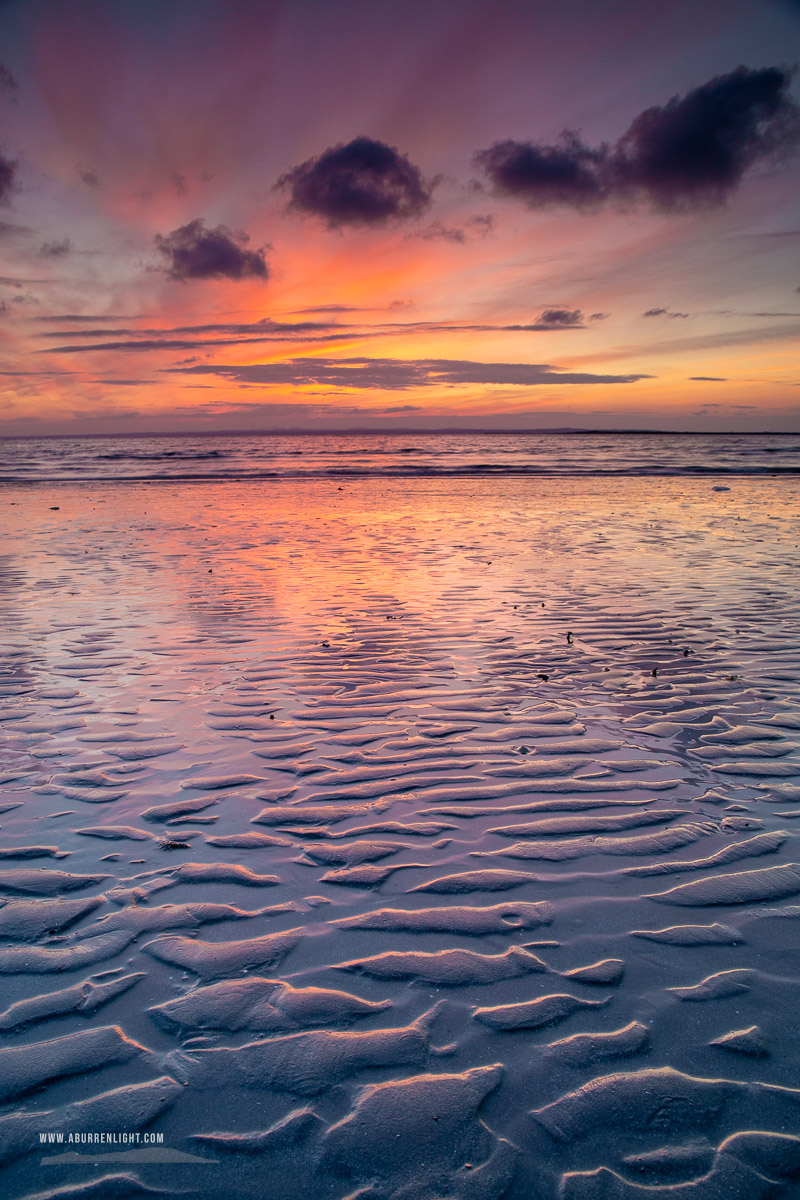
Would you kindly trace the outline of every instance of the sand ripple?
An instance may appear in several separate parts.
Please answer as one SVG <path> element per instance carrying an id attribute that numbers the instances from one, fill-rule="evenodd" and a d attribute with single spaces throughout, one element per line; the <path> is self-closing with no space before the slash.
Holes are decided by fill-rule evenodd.
<path id="1" fill-rule="evenodd" d="M 797 1023 L 800 772 L 800 606 L 793 560 L 800 533 L 781 481 L 736 481 L 736 492 L 714 495 L 705 481 L 562 481 L 557 494 L 537 481 L 454 482 L 329 486 L 325 483 L 116 489 L 111 497 L 63 487 L 55 527 L 41 522 L 39 489 L 16 493 L 8 590 L 0 595 L 6 646 L 0 652 L 0 975 L 0 1152 L 8 1200 L 115 1200 L 178 1195 L 387 1200 L 792 1200 L 800 1187 Z M 39 1131 L 163 1131 L 163 1150 L 39 1144 Z"/>

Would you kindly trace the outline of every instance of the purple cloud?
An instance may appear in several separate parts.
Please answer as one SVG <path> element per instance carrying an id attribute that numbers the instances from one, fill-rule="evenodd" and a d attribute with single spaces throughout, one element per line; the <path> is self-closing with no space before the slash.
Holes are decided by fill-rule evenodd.
<path id="1" fill-rule="evenodd" d="M 39 257 L 49 259 L 58 259 L 67 256 L 73 248 L 70 239 L 65 237 L 64 239 L 43 242 L 39 249 L 38 253 Z"/>
<path id="2" fill-rule="evenodd" d="M 607 186 L 604 176 L 607 154 L 605 147 L 594 150 L 584 144 L 574 131 L 565 131 L 556 145 L 545 145 L 510 140 L 499 142 L 475 155 L 475 162 L 487 175 L 496 193 L 521 199 L 534 208 L 565 205 L 580 209 L 598 208 L 607 198 Z"/>
<path id="3" fill-rule="evenodd" d="M 84 184 L 88 187 L 95 190 L 99 189 L 103 186 L 99 175 L 91 166 L 79 166 L 77 168 L 79 177 Z"/>
<path id="4" fill-rule="evenodd" d="M 0 93 L 4 93 L 10 97 L 15 96 L 18 86 L 17 80 L 5 64 L 0 63 Z"/>
<path id="5" fill-rule="evenodd" d="M 486 331 L 490 330 L 528 332 L 540 331 L 542 332 L 571 329 L 584 329 L 584 313 L 578 309 L 573 310 L 558 308 L 550 308 L 542 311 L 532 324 L 515 324 L 503 326 L 483 326 L 463 327 L 476 331 Z"/>
<path id="6" fill-rule="evenodd" d="M 561 205 L 579 209 L 595 209 L 610 200 L 628 202 L 640 199 L 659 211 L 684 210 L 722 204 L 756 162 L 784 153 L 797 142 L 800 131 L 800 110 L 787 94 L 793 72 L 779 68 L 750 69 L 741 66 L 727 75 L 719 76 L 660 107 L 653 107 L 639 114 L 614 146 L 589 147 L 572 131 L 564 131 L 558 143 L 550 145 L 513 141 L 499 142 L 475 155 L 476 164 L 488 177 L 495 193 L 520 199 L 533 208 Z"/>
<path id="7" fill-rule="evenodd" d="M 16 163 L 0 152 L 0 203 L 5 204 L 9 202 L 15 183 L 16 167 Z"/>
<path id="8" fill-rule="evenodd" d="M 227 278 L 235 281 L 250 278 L 268 279 L 269 271 L 264 257 L 266 247 L 255 250 L 246 249 L 249 236 L 242 231 L 232 231 L 222 224 L 210 230 L 202 219 L 196 219 L 166 235 L 156 235 L 155 242 L 158 250 L 168 261 L 168 277 L 180 281 L 213 278 Z"/>
<path id="9" fill-rule="evenodd" d="M 424 240 L 442 240 L 462 245 L 472 238 L 485 238 L 494 230 L 494 218 L 490 215 L 478 214 L 468 218 L 460 225 L 447 226 L 438 220 L 414 233 L 407 235 L 411 238 L 418 238 Z"/>
<path id="10" fill-rule="evenodd" d="M 415 360 L 355 358 L 347 359 L 301 358 L 275 363 L 228 365 L 202 365 L 181 369 L 180 373 L 199 375 L 215 375 L 244 384 L 270 384 L 399 390 L 436 385 L 532 386 L 542 384 L 618 384 L 635 382 L 649 375 L 601 375 L 567 372 L 548 364 L 502 363 L 483 363 L 466 360 L 432 359 Z"/>
<path id="11" fill-rule="evenodd" d="M 674 97 L 663 107 L 652 107 L 636 117 L 615 148 L 611 166 L 618 190 L 640 194 L 662 211 L 722 204 L 753 164 L 776 153 L 798 139 L 798 108 L 787 95 L 792 73 L 775 67 L 752 71 L 742 66 L 727 75 L 716 77 L 681 98 Z"/>
<path id="12" fill-rule="evenodd" d="M 415 165 L 395 148 L 373 139 L 361 136 L 346 144 L 339 144 L 295 167 L 278 180 L 276 187 L 288 190 L 291 208 L 321 217 L 329 227 L 377 225 L 393 220 L 402 220 L 420 215 L 430 204 L 432 188 Z"/>
<path id="13" fill-rule="evenodd" d="M 435 221 L 416 233 L 407 236 L 429 241 L 440 240 L 464 245 L 467 239 L 464 229 L 459 226 L 445 226 L 441 221 Z"/>
<path id="14" fill-rule="evenodd" d="M 556 328 L 563 327 L 576 327 L 581 325 L 583 321 L 583 313 L 579 309 L 572 310 L 556 308 L 551 308 L 543 311 L 538 319 L 540 325 Z"/>
<path id="15" fill-rule="evenodd" d="M 175 326 L 166 328 L 124 327 L 50 329 L 36 335 L 43 338 L 60 338 L 62 342 L 39 353 L 69 353 L 127 351 L 189 350 L 213 346 L 282 341 L 331 342 L 351 339 L 356 330 L 360 339 L 379 337 L 399 333 L 428 334 L 453 332 L 464 333 L 500 332 L 545 332 L 586 329 L 581 309 L 546 308 L 533 323 L 501 325 L 467 325 L 456 322 L 429 323 L 386 322 L 377 325 L 316 321 L 280 322 L 265 318 L 252 322 Z M 328 305 L 302 312 L 338 315 L 339 311 L 375 311 Z M 86 339 L 112 338 L 125 340 L 86 341 Z M 62 339 L 75 340 L 70 345 Z M 396 309 L 393 303 L 388 310 Z"/>

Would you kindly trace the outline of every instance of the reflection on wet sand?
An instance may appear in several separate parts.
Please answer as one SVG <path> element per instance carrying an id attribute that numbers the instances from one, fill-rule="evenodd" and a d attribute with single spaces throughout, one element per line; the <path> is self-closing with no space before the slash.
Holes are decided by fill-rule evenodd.
<path id="1" fill-rule="evenodd" d="M 279 481 L 33 488 L 2 493 L 9 529 L 0 569 L 0 605 L 6 636 L 0 681 L 0 967 L 4 981 L 0 1150 L 8 1199 L 179 1195 L 394 1200 L 587 1200 L 684 1195 L 696 1200 L 792 1197 L 800 1186 L 797 987 L 800 878 L 800 738 L 796 504 L 784 480 L 739 479 L 723 493 L 703 479 L 510 479 L 481 480 Z M 60 1144 L 41 1147 L 38 1134 L 95 1131 L 163 1131 L 164 1151 Z M 62 1174 L 45 1160 L 68 1149 L 83 1155 Z"/>

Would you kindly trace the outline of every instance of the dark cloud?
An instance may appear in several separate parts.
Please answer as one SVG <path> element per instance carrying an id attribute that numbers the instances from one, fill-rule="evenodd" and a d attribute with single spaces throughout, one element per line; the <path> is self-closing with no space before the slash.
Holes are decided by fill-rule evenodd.
<path id="1" fill-rule="evenodd" d="M 784 149 L 798 137 L 798 110 L 787 94 L 792 73 L 775 67 L 752 71 L 742 66 L 727 75 L 716 77 L 681 98 L 674 97 L 664 106 L 649 109 L 637 116 L 614 149 L 611 166 L 617 188 L 645 196 L 657 209 L 668 210 L 721 204 L 753 164 Z"/>
<path id="2" fill-rule="evenodd" d="M 34 371 L 28 370 L 6 370 L 4 369 L 0 371 L 0 376 L 5 377 L 20 377 L 43 378 L 63 377 L 78 374 L 77 372 L 54 370 L 38 370 Z"/>
<path id="3" fill-rule="evenodd" d="M 17 305 L 32 304 L 38 304 L 39 300 L 27 285 L 33 283 L 50 282 L 46 280 L 29 279 L 10 277 L 0 277 L 0 286 L 11 289 L 12 295 L 6 297 L 7 302 Z"/>
<path id="4" fill-rule="evenodd" d="M 209 338 L 197 337 L 181 339 L 171 338 L 143 338 L 139 340 L 131 340 L 85 344 L 66 344 L 49 347 L 37 353 L 56 354 L 72 354 L 88 352 L 126 352 L 179 351 L 184 352 L 218 346 L 249 345 L 275 341 L 306 342 L 320 341 L 327 342 L 352 339 L 352 333 L 318 337 L 305 337 L 281 335 L 277 338 L 261 337 L 227 337 Z M 63 332 L 60 336 L 66 336 Z"/>
<path id="5" fill-rule="evenodd" d="M 6 96 L 11 97 L 15 96 L 18 88 L 18 84 L 15 78 L 9 69 L 4 64 L 0 63 L 0 93 L 4 93 Z"/>
<path id="6" fill-rule="evenodd" d="M 32 321 L 40 323 L 58 323 L 62 322 L 77 323 L 83 323 L 87 321 L 114 321 L 135 319 L 129 314 L 56 314 L 47 316 L 31 317 Z M 81 336 L 69 333 L 62 336 Z"/>
<path id="7" fill-rule="evenodd" d="M 65 257 L 70 253 L 73 247 L 71 241 L 66 237 L 60 240 L 46 241 L 40 246 L 38 253 L 39 257 L 49 259 L 56 259 Z"/>
<path id="8" fill-rule="evenodd" d="M 597 208 L 606 200 L 607 186 L 604 178 L 607 152 L 604 147 L 594 150 L 584 144 L 574 131 L 564 131 L 559 142 L 553 146 L 509 140 L 497 143 L 475 155 L 475 162 L 488 176 L 495 193 L 521 199 L 533 208 L 562 205 L 586 209 Z"/>
<path id="9" fill-rule="evenodd" d="M 581 325 L 583 320 L 583 314 L 579 309 L 573 310 L 554 308 L 543 310 L 538 320 L 540 325 L 556 328 L 563 327 L 577 327 Z"/>
<path id="10" fill-rule="evenodd" d="M 296 358 L 284 362 L 235 365 L 204 365 L 185 368 L 182 373 L 197 375 L 216 375 L 243 384 L 317 386 L 396 390 L 439 385 L 531 386 L 543 384 L 623 384 L 650 377 L 643 375 L 620 375 L 612 376 L 567 372 L 548 364 L 504 363 L 484 363 L 465 360 L 435 359 L 414 360 L 357 358 L 345 359 Z"/>
<path id="11" fill-rule="evenodd" d="M 662 307 L 657 307 L 644 311 L 641 316 L 649 318 L 665 316 L 672 318 L 686 319 L 690 316 L 688 313 L 672 311 Z"/>
<path id="12" fill-rule="evenodd" d="M 758 406 L 742 404 L 728 404 L 706 403 L 703 409 L 695 410 L 696 413 L 702 413 L 708 410 L 716 410 L 720 409 L 729 410 L 742 410 L 759 411 Z"/>
<path id="13" fill-rule="evenodd" d="M 533 323 L 501 325 L 467 325 L 455 322 L 390 322 L 375 324 L 314 321 L 278 322 L 266 317 L 256 322 L 204 324 L 164 328 L 126 327 L 49 329 L 36 335 L 43 338 L 74 339 L 74 344 L 58 344 L 40 353 L 69 353 L 119 351 L 195 350 L 214 346 L 276 342 L 333 342 L 352 339 L 383 338 L 390 335 L 453 333 L 547 332 L 584 329 L 582 310 L 557 309 L 545 309 Z M 321 313 L 338 311 L 338 306 L 320 306 Z M 112 337 L 125 340 L 84 341 L 92 339 Z M 75 321 L 74 316 L 62 319 Z M 52 318 L 53 323 L 63 318 Z M 354 309 L 350 311 L 375 311 Z"/>
<path id="14" fill-rule="evenodd" d="M 578 309 L 573 310 L 558 308 L 550 308 L 542 311 L 532 324 L 514 324 L 503 326 L 483 326 L 461 327 L 467 331 L 482 332 L 495 331 L 544 332 L 556 330 L 577 329 L 582 329 L 584 318 L 582 311 Z"/>
<path id="15" fill-rule="evenodd" d="M 46 331 L 36 335 L 40 337 L 85 338 L 89 337 L 134 336 L 137 331 L 133 331 L 123 328 L 107 328 L 93 329 Z"/>
<path id="16" fill-rule="evenodd" d="M 223 225 L 209 230 L 202 219 L 196 219 L 166 235 L 156 235 L 155 242 L 158 250 L 168 261 L 167 275 L 172 279 L 182 281 L 197 279 L 222 278 L 237 280 L 248 278 L 268 279 L 269 271 L 264 257 L 267 246 L 254 251 L 247 249 L 248 235 L 242 231 L 232 231 Z"/>
<path id="17" fill-rule="evenodd" d="M 666 105 L 641 112 L 614 146 L 588 147 L 573 131 L 565 131 L 557 143 L 550 145 L 513 141 L 499 142 L 474 156 L 496 193 L 520 199 L 533 208 L 561 205 L 579 209 L 595 209 L 610 200 L 627 203 L 641 201 L 660 211 L 685 210 L 722 204 L 756 162 L 782 154 L 797 142 L 800 131 L 800 111 L 787 94 L 792 72 L 780 68 L 748 69 L 742 65 L 727 75 L 717 76 L 682 97 L 673 97 Z"/>
<path id="18" fill-rule="evenodd" d="M 407 235 L 412 238 L 419 238 L 425 240 L 443 240 L 458 244 L 463 244 L 472 239 L 486 237 L 494 230 L 494 218 L 490 215 L 476 215 L 466 219 L 461 225 L 447 226 L 437 220 L 415 233 Z"/>
<path id="19" fill-rule="evenodd" d="M 222 323 L 182 326 L 162 329 L 146 328 L 88 328 L 44 331 L 36 336 L 77 339 L 117 337 L 125 340 L 94 342 L 86 344 L 63 344 L 50 347 L 40 353 L 68 353 L 120 351 L 136 351 L 143 352 L 167 350 L 188 351 L 213 346 L 248 344 L 281 341 L 330 341 L 353 337 L 350 332 L 337 332 L 341 327 L 329 322 L 311 322 L 280 323 L 265 318 L 257 322 L 245 323 Z M 105 318 L 79 318 L 80 320 Z"/>
<path id="20" fill-rule="evenodd" d="M 398 299 L 386 305 L 376 307 L 372 306 L 337 304 L 327 304 L 308 307 L 294 311 L 298 313 L 325 314 L 358 313 L 363 312 L 370 313 L 387 311 L 391 312 L 412 310 L 416 308 L 416 303 L 410 300 Z"/>
<path id="21" fill-rule="evenodd" d="M 0 150 L 0 203 L 4 204 L 8 203 L 15 186 L 16 167 L 16 163 L 12 160 L 6 157 L 4 153 Z"/>
<path id="22" fill-rule="evenodd" d="M 696 377 L 689 377 L 691 381 L 718 382 L 724 382 L 728 380 L 723 377 L 708 377 L 698 376 Z"/>
<path id="23" fill-rule="evenodd" d="M 382 322 L 378 324 L 326 322 L 322 320 L 298 320 L 294 322 L 279 322 L 268 317 L 253 322 L 177 325 L 161 329 L 127 326 L 105 328 L 57 329 L 43 330 L 37 337 L 60 338 L 61 344 L 40 350 L 39 354 L 70 354 L 162 350 L 195 350 L 220 346 L 246 346 L 266 342 L 312 342 L 331 343 L 376 337 L 445 334 L 492 334 L 544 332 L 585 329 L 583 314 L 579 308 L 546 308 L 533 323 L 512 325 L 466 325 L 456 322 Z M 120 319 L 111 317 L 74 317 L 67 313 L 67 317 L 31 318 L 41 323 L 48 319 L 49 323 Z M 373 311 L 334 305 L 321 305 L 318 309 L 301 311 L 325 313 Z M 389 305 L 389 311 L 415 306 L 399 301 L 397 305 Z M 72 338 L 72 344 L 65 343 L 63 338 Z M 13 282 L 18 289 L 23 283 Z M 95 338 L 88 343 L 84 338 Z"/>
<path id="24" fill-rule="evenodd" d="M 588 319 L 591 321 L 606 320 L 611 314 L 604 312 L 597 312 L 590 314 Z"/>
<path id="25" fill-rule="evenodd" d="M 495 225 L 495 218 L 490 214 L 477 214 L 467 219 L 466 225 L 479 236 L 484 237 L 493 232 Z"/>
<path id="26" fill-rule="evenodd" d="M 96 190 L 102 188 L 102 182 L 98 174 L 93 168 L 86 166 L 77 166 L 78 174 L 83 183 L 90 188 Z"/>
<path id="27" fill-rule="evenodd" d="M 360 306 L 356 306 L 340 304 L 330 304 L 326 305 L 318 305 L 295 311 L 304 313 L 321 314 L 350 313 L 354 312 L 371 311 Z"/>
<path id="28" fill-rule="evenodd" d="M 395 148 L 368 137 L 358 137 L 347 144 L 339 144 L 295 167 L 278 180 L 276 187 L 288 190 L 291 208 L 321 217 L 329 227 L 376 225 L 420 215 L 430 204 L 432 185 L 426 182 L 418 168 Z"/>
<path id="29" fill-rule="evenodd" d="M 227 335 L 257 336 L 264 340 L 266 335 L 293 336 L 311 332 L 315 333 L 333 331 L 351 326 L 340 326 L 333 322 L 277 322 L 268 317 L 255 322 L 225 323 L 213 323 L 197 325 L 177 326 L 166 328 L 128 327 L 99 329 L 87 328 L 76 330 L 45 331 L 37 336 L 80 338 L 115 335 L 119 336 L 149 338 L 164 337 L 169 334 L 190 335 L 220 334 Z M 41 321 L 121 319 L 99 317 L 67 318 L 36 318 Z"/>
<path id="30" fill-rule="evenodd" d="M 413 234 L 408 236 L 428 241 L 439 240 L 460 244 L 464 244 L 467 240 L 466 231 L 460 226 L 445 226 L 441 221 L 436 221 Z"/>

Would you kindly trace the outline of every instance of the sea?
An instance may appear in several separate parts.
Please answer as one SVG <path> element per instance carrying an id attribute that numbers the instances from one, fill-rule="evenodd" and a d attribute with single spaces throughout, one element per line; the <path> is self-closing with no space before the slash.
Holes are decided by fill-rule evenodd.
<path id="1" fill-rule="evenodd" d="M 0 439 L 0 483 L 222 480 L 282 478 L 560 476 L 788 476 L 800 474 L 800 434 L 700 434 L 596 432 L 484 433 L 351 433 L 289 434 L 260 433 L 145 435 Z"/>

